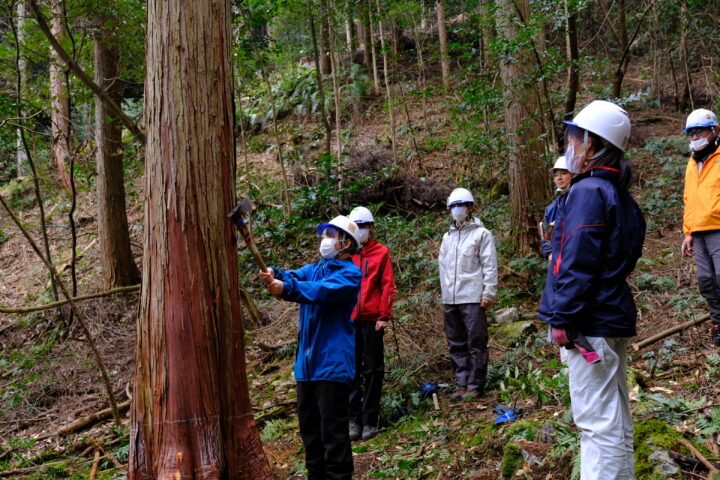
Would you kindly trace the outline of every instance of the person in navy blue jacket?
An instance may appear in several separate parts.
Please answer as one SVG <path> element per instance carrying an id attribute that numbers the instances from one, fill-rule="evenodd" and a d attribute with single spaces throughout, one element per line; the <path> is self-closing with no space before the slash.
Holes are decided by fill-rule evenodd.
<path id="1" fill-rule="evenodd" d="M 572 175 L 567 169 L 565 157 L 563 154 L 556 161 L 551 172 L 556 189 L 555 190 L 556 197 L 551 204 L 546 207 L 542 223 L 541 253 L 544 258 L 547 259 L 551 256 L 551 241 L 553 228 L 555 224 L 555 220 L 557 215 L 558 205 L 561 201 L 570 185 L 572 179 Z"/>
<path id="2" fill-rule="evenodd" d="M 581 451 L 581 479 L 634 479 L 633 431 L 626 380 L 626 350 L 629 338 L 636 334 L 636 309 L 631 291 L 626 280 L 641 255 L 645 232 L 645 222 L 639 207 L 628 191 L 632 178 L 631 166 L 624 155 L 630 132 L 630 122 L 627 113 L 617 105 L 603 101 L 594 101 L 583 109 L 567 126 L 565 139 L 568 170 L 574 174 L 570 190 L 559 203 L 552 239 L 552 256 L 538 317 L 550 324 L 553 338 L 558 345 L 572 347 L 569 338 L 576 338 L 578 333 L 585 337 L 601 360 L 595 363 L 588 362 L 578 348 L 567 349 L 572 410 L 575 423 L 582 430 Z"/>
<path id="3" fill-rule="evenodd" d="M 297 384 L 297 405 L 300 433 L 305 447 L 308 480 L 352 480 L 353 467 L 349 431 L 349 390 L 355 376 L 355 332 L 351 316 L 355 306 L 361 284 L 361 272 L 350 259 L 359 246 L 359 230 L 356 224 L 344 216 L 339 216 L 317 228 L 321 237 L 319 262 L 306 265 L 296 270 L 281 270 L 273 266 L 259 274 L 271 294 L 300 304 L 298 342 L 294 373 Z"/>

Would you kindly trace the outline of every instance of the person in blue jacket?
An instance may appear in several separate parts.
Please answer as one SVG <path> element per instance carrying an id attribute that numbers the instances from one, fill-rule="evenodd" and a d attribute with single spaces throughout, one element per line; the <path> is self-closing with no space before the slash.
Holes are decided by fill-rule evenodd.
<path id="1" fill-rule="evenodd" d="M 361 272 L 350 259 L 359 246 L 359 228 L 346 216 L 338 216 L 329 222 L 319 225 L 317 230 L 320 235 L 320 260 L 296 270 L 281 270 L 273 266 L 259 274 L 271 294 L 300 304 L 298 342 L 294 373 L 297 384 L 297 405 L 300 433 L 305 449 L 308 480 L 352 480 L 353 466 L 349 430 L 349 391 L 355 376 L 355 331 L 351 317 L 360 290 Z"/>
<path id="2" fill-rule="evenodd" d="M 552 203 L 545 208 L 544 216 L 542 222 L 542 228 L 541 249 L 543 258 L 548 259 L 551 254 L 551 240 L 559 203 L 569 188 L 572 178 L 572 174 L 568 171 L 564 154 L 557 159 L 551 171 L 556 189 L 555 190 L 556 196 Z"/>
<path id="3" fill-rule="evenodd" d="M 626 280 L 641 255 L 645 232 L 645 223 L 642 213 L 628 190 L 632 182 L 632 169 L 624 154 L 630 132 L 630 121 L 626 111 L 611 102 L 595 101 L 584 108 L 567 126 L 565 135 L 567 167 L 574 175 L 570 189 L 558 206 L 552 241 L 552 256 L 538 317 L 549 323 L 555 343 L 567 347 L 571 404 L 575 423 L 582 430 L 581 451 L 581 479 L 634 479 L 633 430 L 626 380 L 626 351 L 629 338 L 636 334 L 636 309 L 631 291 Z M 569 339 L 584 336 L 601 361 L 587 361 L 580 349 L 572 347 Z"/>

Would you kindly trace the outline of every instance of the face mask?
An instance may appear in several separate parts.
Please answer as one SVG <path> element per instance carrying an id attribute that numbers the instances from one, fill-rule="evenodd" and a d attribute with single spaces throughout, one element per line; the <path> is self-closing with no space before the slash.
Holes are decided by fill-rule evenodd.
<path id="1" fill-rule="evenodd" d="M 567 163 L 568 171 L 574 174 L 580 173 L 580 167 L 582 163 L 584 154 L 576 155 L 575 150 L 573 145 L 567 147 L 565 154 Z"/>
<path id="2" fill-rule="evenodd" d="M 690 141 L 689 145 L 692 151 L 697 152 L 701 150 L 707 146 L 709 142 L 707 136 L 706 136 L 693 140 Z"/>
<path id="3" fill-rule="evenodd" d="M 456 223 L 461 224 L 465 222 L 467 218 L 468 214 L 468 208 L 465 206 L 455 206 L 451 208 L 451 214 Z"/>
<path id="4" fill-rule="evenodd" d="M 338 252 L 335 247 L 336 240 L 332 238 L 322 238 L 319 249 L 320 256 L 324 259 L 328 260 L 333 259 L 337 256 Z"/>
<path id="5" fill-rule="evenodd" d="M 360 245 L 363 245 L 368 241 L 369 237 L 369 229 L 367 228 L 360 228 L 359 231 L 359 241 Z"/>

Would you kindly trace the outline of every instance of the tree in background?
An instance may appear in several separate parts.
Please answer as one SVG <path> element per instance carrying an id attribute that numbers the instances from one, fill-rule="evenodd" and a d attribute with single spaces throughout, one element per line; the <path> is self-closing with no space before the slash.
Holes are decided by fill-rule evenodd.
<path id="1" fill-rule="evenodd" d="M 528 38 L 523 43 L 503 59 L 500 64 L 500 70 L 504 91 L 504 114 L 506 131 L 509 137 L 509 171 L 510 204 L 512 224 L 515 228 L 520 254 L 527 254 L 538 249 L 539 240 L 535 227 L 541 219 L 542 208 L 550 194 L 549 184 L 546 171 L 543 167 L 544 147 L 541 138 L 543 131 L 541 122 L 536 117 L 542 108 L 532 84 L 523 80 L 534 63 Z M 498 10 L 497 15 L 498 29 L 509 41 L 519 41 L 521 26 L 530 19 L 529 0 L 497 0 Z"/>
<path id="2" fill-rule="evenodd" d="M 133 398 L 128 479 L 133 480 L 148 478 L 246 479 L 259 480 L 272 478 L 251 409 L 245 367 L 243 321 L 239 297 L 234 230 L 226 215 L 234 205 L 235 176 L 232 105 L 231 10 L 230 0 L 191 2 L 180 0 L 152 0 L 148 5 L 147 66 L 145 115 L 147 120 L 145 234 L 143 268 L 143 287 L 137 335 L 137 373 Z"/>
<path id="3" fill-rule="evenodd" d="M 132 255 L 126 210 L 123 164 L 122 126 L 120 122 L 106 107 L 102 100 L 95 96 L 95 127 L 97 179 L 96 184 L 98 218 L 98 232 L 101 249 L 101 260 L 103 275 L 103 284 L 106 289 L 135 284 L 140 280 L 140 274 Z M 95 16 L 96 28 L 93 43 L 94 48 L 95 82 L 119 106 L 122 101 L 123 84 L 119 77 L 119 67 L 120 61 L 118 49 L 119 40 L 114 35 L 109 23 L 109 16 L 100 14 Z M 112 12 L 112 5 L 106 5 L 107 9 Z"/>
<path id="4" fill-rule="evenodd" d="M 51 119 L 52 151 L 54 160 L 61 183 L 65 189 L 70 190 L 70 179 L 67 167 L 70 154 L 69 140 L 70 136 L 70 98 L 67 71 L 57 53 L 54 49 L 50 49 L 51 56 L 50 73 Z M 68 36 L 65 24 L 65 13 L 60 0 L 51 0 L 51 32 L 60 43 Z"/>

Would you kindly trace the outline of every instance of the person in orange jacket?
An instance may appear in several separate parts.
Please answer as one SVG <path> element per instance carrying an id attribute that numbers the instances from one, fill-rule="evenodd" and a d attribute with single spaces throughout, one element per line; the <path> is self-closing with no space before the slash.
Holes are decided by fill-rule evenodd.
<path id="1" fill-rule="evenodd" d="M 691 157 L 688 161 L 685 178 L 683 232 L 685 236 L 681 248 L 682 256 L 695 256 L 699 291 L 708 303 L 712 324 L 712 344 L 716 347 L 720 347 L 720 164 L 720 125 L 715 114 L 707 109 L 697 109 L 689 114 L 684 130 L 690 142 Z"/>
<path id="2" fill-rule="evenodd" d="M 377 435 L 379 422 L 381 392 L 384 375 L 384 332 L 392 316 L 391 312 L 395 287 L 393 271 L 388 248 L 373 238 L 375 228 L 374 217 L 366 207 L 356 207 L 348 217 L 357 224 L 360 230 L 361 251 L 352 256 L 352 260 L 362 273 L 361 285 L 357 303 L 352 316 L 356 332 L 355 345 L 355 379 L 351 387 L 349 400 L 350 406 L 350 422 L 349 433 L 351 440 L 368 440 Z"/>

